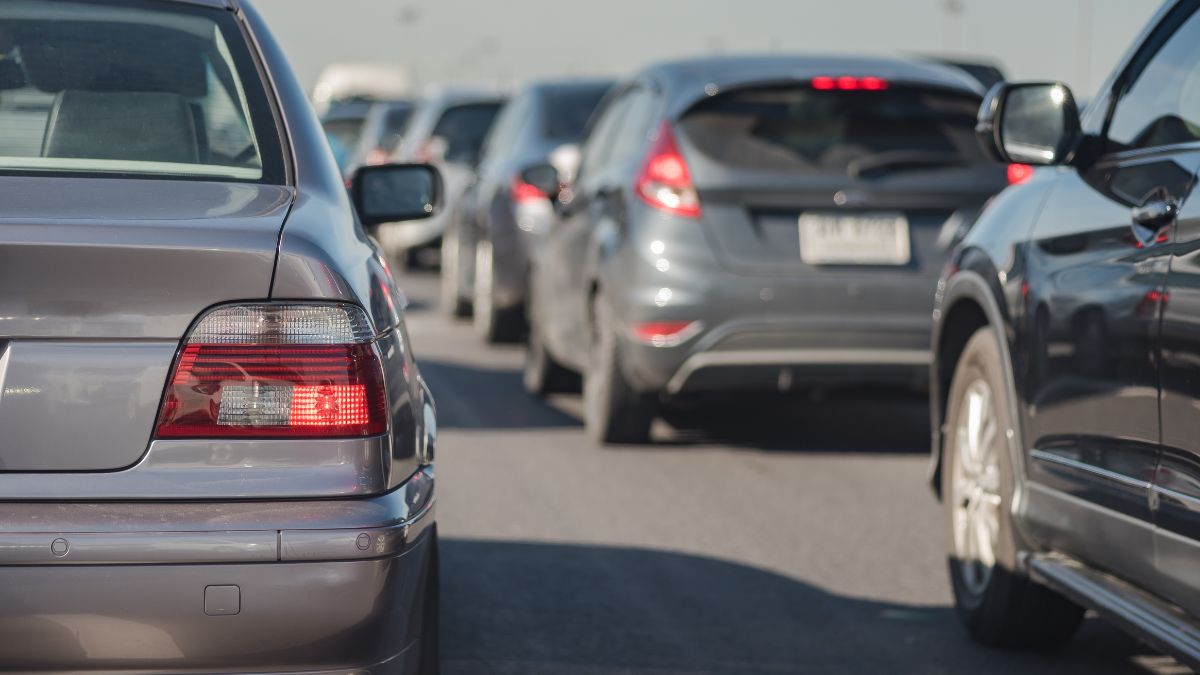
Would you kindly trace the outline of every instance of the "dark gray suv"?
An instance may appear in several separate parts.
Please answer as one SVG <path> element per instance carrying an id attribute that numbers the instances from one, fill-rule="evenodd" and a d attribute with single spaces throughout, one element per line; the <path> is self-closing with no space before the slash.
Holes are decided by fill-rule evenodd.
<path id="1" fill-rule="evenodd" d="M 982 92 L 979 83 L 951 67 L 898 59 L 771 57 L 714 57 L 648 67 L 619 86 L 603 105 L 585 142 L 578 178 L 558 195 L 561 224 L 551 229 L 533 262 L 526 387 L 537 394 L 569 385 L 571 371 L 583 372 L 586 423 L 595 438 L 608 442 L 646 441 L 656 407 L 663 398 L 743 390 L 781 391 L 824 384 L 885 383 L 921 387 L 928 376 L 931 299 L 948 248 L 969 229 L 984 203 L 1027 169 L 990 164 L 972 136 Z M 557 193 L 556 178 L 547 166 L 528 170 L 527 179 Z"/>
<path id="2" fill-rule="evenodd" d="M 402 298 L 379 250 L 364 233 L 317 119 L 278 47 L 247 0 L 24 0 L 0 5 L 0 491 L 0 672 L 153 673 L 304 672 L 437 673 L 437 542 L 434 521 L 434 404 L 415 364 L 403 321 Z M 413 165 L 363 168 L 352 190 L 365 224 L 435 212 L 440 182 L 431 166 Z"/>

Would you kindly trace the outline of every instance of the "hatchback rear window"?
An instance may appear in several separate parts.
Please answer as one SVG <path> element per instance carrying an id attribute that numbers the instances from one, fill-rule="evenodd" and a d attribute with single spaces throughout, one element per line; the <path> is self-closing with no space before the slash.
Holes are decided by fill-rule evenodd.
<path id="1" fill-rule="evenodd" d="M 607 91 L 607 87 L 580 87 L 549 90 L 542 95 L 542 115 L 543 137 L 555 141 L 577 141 L 582 138 L 586 126 L 592 114 Z"/>
<path id="2" fill-rule="evenodd" d="M 679 128 L 704 155 L 733 167 L 783 171 L 864 175 L 901 168 L 935 168 L 988 163 L 973 134 L 980 99 L 975 96 L 941 90 L 896 86 L 880 91 L 815 90 L 805 85 L 738 90 L 703 101 L 684 116 Z"/>
<path id="3" fill-rule="evenodd" d="M 277 127 L 251 55 L 233 13 L 219 9 L 143 0 L 6 0 L 0 4 L 0 172 L 10 173 L 166 176 L 284 183 L 284 172 Z"/>
<path id="4" fill-rule="evenodd" d="M 477 159 L 483 143 L 502 106 L 501 102 L 489 102 L 457 105 L 446 108 L 435 126 L 432 136 L 444 139 L 446 144 L 444 158 L 449 162 L 472 163 Z"/>

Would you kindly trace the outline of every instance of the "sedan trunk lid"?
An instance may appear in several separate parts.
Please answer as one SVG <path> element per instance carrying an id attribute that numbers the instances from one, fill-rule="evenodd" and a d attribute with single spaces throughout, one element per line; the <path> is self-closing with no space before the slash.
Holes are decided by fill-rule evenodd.
<path id="1" fill-rule="evenodd" d="M 269 297 L 279 235 L 293 196 L 289 187 L 191 181 L 9 177 L 0 183 L 0 335 L 0 472 L 103 471 L 120 469 L 135 464 L 147 449 L 165 382 L 181 338 L 201 310 L 222 302 Z"/>

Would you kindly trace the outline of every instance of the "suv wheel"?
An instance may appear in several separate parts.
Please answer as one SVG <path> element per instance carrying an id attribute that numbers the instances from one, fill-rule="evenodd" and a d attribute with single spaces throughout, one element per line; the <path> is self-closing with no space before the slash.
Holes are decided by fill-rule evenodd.
<path id="1" fill-rule="evenodd" d="M 1018 546 L 1011 510 L 1015 479 L 1009 448 L 1009 435 L 1015 432 L 1014 416 L 1007 399 L 1007 382 L 995 334 L 987 327 L 976 332 L 967 344 L 955 370 L 949 394 L 941 478 L 949 544 L 949 569 L 958 613 L 973 638 L 988 645 L 1014 647 L 1047 647 L 1061 644 L 1072 636 L 1083 618 L 1083 609 L 1047 588 L 1035 583 L 1017 569 Z"/>
<path id="2" fill-rule="evenodd" d="M 490 240 L 482 240 L 476 245 L 473 314 L 476 331 L 486 343 L 516 342 L 521 338 L 523 330 L 523 317 L 520 308 L 498 308 L 495 303 L 494 282 L 494 249 Z"/>
<path id="3" fill-rule="evenodd" d="M 597 442 L 608 444 L 642 444 L 650 441 L 650 430 L 657 408 L 656 395 L 636 391 L 626 380 L 621 370 L 617 337 L 606 303 L 598 296 L 593 303 L 593 332 L 588 366 L 584 376 L 583 390 L 585 426 L 589 436 Z"/>
<path id="4" fill-rule="evenodd" d="M 441 249 L 441 268 L 440 272 L 441 288 L 441 305 L 450 316 L 456 318 L 468 317 L 471 313 L 471 303 L 465 298 L 461 276 L 463 267 L 462 262 L 463 252 L 460 237 L 452 227 L 443 237 Z"/>

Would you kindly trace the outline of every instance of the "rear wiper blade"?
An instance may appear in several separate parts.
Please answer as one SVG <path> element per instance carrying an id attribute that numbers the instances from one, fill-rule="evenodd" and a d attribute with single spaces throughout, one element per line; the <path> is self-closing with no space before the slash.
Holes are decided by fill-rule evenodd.
<path id="1" fill-rule="evenodd" d="M 847 163 L 847 174 L 853 178 L 860 178 L 875 174 L 901 171 L 958 166 L 966 165 L 966 161 L 960 156 L 954 153 L 926 151 L 892 151 L 865 156 Z"/>

